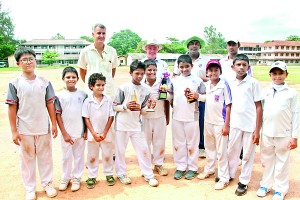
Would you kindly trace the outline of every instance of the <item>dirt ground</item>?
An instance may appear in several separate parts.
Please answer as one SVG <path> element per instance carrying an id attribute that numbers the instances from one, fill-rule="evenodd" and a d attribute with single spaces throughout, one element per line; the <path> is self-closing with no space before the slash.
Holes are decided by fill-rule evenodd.
<path id="1" fill-rule="evenodd" d="M 159 199 L 165 200 L 169 198 L 173 200 L 190 199 L 212 200 L 219 199 L 225 200 L 240 199 L 259 199 L 255 194 L 258 187 L 262 174 L 262 168 L 259 157 L 259 147 L 257 147 L 251 181 L 246 195 L 238 198 L 234 193 L 237 186 L 238 178 L 234 179 L 226 189 L 221 191 L 216 191 L 213 189 L 214 183 L 214 177 L 201 181 L 197 179 L 190 180 L 177 180 L 173 179 L 175 168 L 172 155 L 171 126 L 169 125 L 167 131 L 167 136 L 165 166 L 169 170 L 169 175 L 165 177 L 155 174 L 160 184 L 157 188 L 153 188 L 148 185 L 141 176 L 134 150 L 129 142 L 126 154 L 126 158 L 128 170 L 128 175 L 132 180 L 132 185 L 122 185 L 118 180 L 114 186 L 106 186 L 105 177 L 102 172 L 102 166 L 100 163 L 99 174 L 97 180 L 97 186 L 93 189 L 87 189 L 85 182 L 87 175 L 86 169 L 81 182 L 81 189 L 76 192 L 71 192 L 70 187 L 65 191 L 58 193 L 56 199 L 140 199 L 148 200 Z M 1 117 L 0 126 L 0 199 L 17 200 L 25 198 L 25 190 L 23 186 L 20 169 L 18 151 L 18 147 L 12 142 L 11 135 L 7 113 L 7 105 L 5 105 L 6 93 L 8 80 L 20 74 L 20 71 L 15 72 L 0 72 L 0 119 Z M 300 177 L 299 173 L 300 163 L 300 150 L 298 148 L 291 153 L 290 178 L 290 189 L 286 199 L 300 199 L 299 187 L 300 189 Z M 61 166 L 61 156 L 60 135 L 53 142 L 54 175 L 53 180 L 55 186 L 57 189 L 60 181 L 62 167 Z M 52 83 L 56 91 L 61 90 L 64 85 L 60 78 L 62 69 L 57 69 L 53 70 L 37 70 L 37 74 L 48 78 Z M 116 76 L 117 85 L 129 80 L 129 76 L 128 72 L 118 68 Z M 37 186 L 36 190 L 38 199 L 48 199 L 40 183 L 39 177 L 37 172 Z M 199 173 L 203 170 L 205 159 L 199 159 Z M 83 89 L 83 84 L 80 80 L 78 84 L 78 88 Z M 300 85 L 294 85 L 297 89 L 299 95 L 300 93 Z M 271 199 L 272 195 L 271 193 L 264 199 Z M 237 175 L 238 176 L 240 172 L 240 166 Z M 268 83 L 262 83 L 263 86 Z"/>

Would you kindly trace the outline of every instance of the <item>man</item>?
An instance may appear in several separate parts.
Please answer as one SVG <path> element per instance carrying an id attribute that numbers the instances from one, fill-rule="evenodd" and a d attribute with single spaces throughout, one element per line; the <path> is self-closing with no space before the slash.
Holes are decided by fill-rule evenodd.
<path id="1" fill-rule="evenodd" d="M 187 54 L 192 58 L 193 66 L 192 71 L 191 73 L 199 77 L 205 82 L 209 80 L 210 79 L 206 77 L 206 65 L 210 59 L 200 54 L 200 50 L 205 44 L 203 40 L 196 36 L 193 36 L 185 41 L 184 46 L 188 48 L 188 52 Z M 201 158 L 205 158 L 206 156 L 204 144 L 204 122 L 205 102 L 200 101 L 199 104 L 199 121 L 200 133 L 199 152 L 199 157 Z M 180 73 L 177 62 L 177 59 L 174 64 L 173 73 L 173 77 L 177 77 Z"/>
<path id="2" fill-rule="evenodd" d="M 159 44 L 157 42 L 154 38 L 152 41 L 148 41 L 142 48 L 145 52 L 146 50 L 146 58 L 145 58 L 141 61 L 144 61 L 148 59 L 153 60 L 154 60 L 157 66 L 157 71 L 156 76 L 157 78 L 161 78 L 163 73 L 168 71 L 168 64 L 164 61 L 158 58 L 157 59 L 157 55 L 158 51 L 162 49 L 162 46 Z"/>
<path id="3" fill-rule="evenodd" d="M 106 37 L 106 27 L 102 24 L 97 23 L 93 26 L 92 31 L 92 35 L 94 39 L 94 43 L 86 47 L 81 51 L 78 62 L 78 65 L 80 69 L 80 76 L 84 83 L 85 83 L 84 87 L 85 91 L 90 95 L 91 91 L 88 86 L 88 79 L 90 75 L 96 72 L 101 73 L 106 77 L 106 83 L 104 93 L 112 98 L 114 97 L 115 89 L 115 84 L 113 79 L 116 71 L 116 68 L 119 64 L 116 51 L 114 48 L 104 44 Z"/>

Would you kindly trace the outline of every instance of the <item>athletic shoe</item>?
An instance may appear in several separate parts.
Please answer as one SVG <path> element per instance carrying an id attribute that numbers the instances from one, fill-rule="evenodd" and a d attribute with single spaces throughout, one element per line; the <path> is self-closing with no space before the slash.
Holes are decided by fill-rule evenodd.
<path id="1" fill-rule="evenodd" d="M 24 199 L 29 200 L 35 200 L 36 199 L 36 195 L 35 192 L 26 192 L 26 198 Z"/>
<path id="2" fill-rule="evenodd" d="M 198 179 L 203 180 L 210 177 L 211 176 L 215 174 L 216 173 L 200 173 L 197 177 Z"/>
<path id="3" fill-rule="evenodd" d="M 121 183 L 126 185 L 131 184 L 131 179 L 125 175 L 119 177 L 117 177 L 120 181 Z"/>
<path id="4" fill-rule="evenodd" d="M 163 176 L 167 176 L 168 175 L 168 171 L 165 169 L 164 169 L 162 165 L 155 165 L 154 170 L 158 172 L 159 175 Z"/>
<path id="5" fill-rule="evenodd" d="M 206 154 L 205 149 L 199 149 L 199 158 L 206 158 Z"/>
<path id="6" fill-rule="evenodd" d="M 149 179 L 145 178 L 145 179 L 149 184 L 149 185 L 153 187 L 157 187 L 159 184 L 156 178 L 154 177 Z"/>
<path id="7" fill-rule="evenodd" d="M 178 180 L 182 178 L 185 173 L 185 171 L 177 170 L 176 170 L 174 174 L 174 179 Z"/>
<path id="8" fill-rule="evenodd" d="M 238 184 L 238 188 L 236 189 L 235 193 L 237 196 L 241 196 L 245 194 L 246 194 L 248 186 L 243 184 L 239 182 Z"/>
<path id="9" fill-rule="evenodd" d="M 188 171 L 185 175 L 185 179 L 190 180 L 194 178 L 198 175 L 198 172 L 196 171 L 188 170 Z"/>
<path id="10" fill-rule="evenodd" d="M 48 197 L 52 198 L 56 196 L 57 196 L 57 191 L 52 185 L 48 183 L 44 188 L 45 191 Z"/>
<path id="11" fill-rule="evenodd" d="M 59 190 L 61 191 L 65 191 L 67 188 L 70 182 L 70 180 L 61 180 L 61 182 L 59 186 Z"/>
<path id="12" fill-rule="evenodd" d="M 115 180 L 113 176 L 111 175 L 107 176 L 106 177 L 107 185 L 110 186 L 116 185 L 115 184 Z"/>
<path id="13" fill-rule="evenodd" d="M 96 182 L 96 178 L 89 178 L 86 180 L 87 186 L 88 189 L 93 189 L 95 186 Z"/>
<path id="14" fill-rule="evenodd" d="M 259 188 L 256 193 L 257 196 L 260 197 L 265 197 L 269 191 L 270 190 L 264 187 L 259 187 Z"/>
<path id="15" fill-rule="evenodd" d="M 216 183 L 214 187 L 215 190 L 222 190 L 227 186 L 229 185 L 229 182 L 224 182 L 220 181 Z"/>
<path id="16" fill-rule="evenodd" d="M 216 183 L 220 181 L 220 178 L 218 177 L 216 177 L 215 180 Z M 230 182 L 234 180 L 234 178 L 230 178 L 229 181 Z"/>
<path id="17" fill-rule="evenodd" d="M 283 200 L 286 194 L 280 192 L 276 192 L 276 190 L 273 195 L 272 200 Z"/>
<path id="18" fill-rule="evenodd" d="M 74 178 L 73 177 L 72 182 L 71 191 L 74 192 L 80 189 L 80 179 Z"/>

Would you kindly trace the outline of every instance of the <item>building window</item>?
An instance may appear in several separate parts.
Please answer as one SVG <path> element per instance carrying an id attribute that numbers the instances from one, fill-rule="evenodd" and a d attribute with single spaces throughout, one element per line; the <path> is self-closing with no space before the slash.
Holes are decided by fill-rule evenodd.
<path id="1" fill-rule="evenodd" d="M 297 50 L 300 50 L 300 46 L 297 46 Z"/>
<path id="2" fill-rule="evenodd" d="M 294 63 L 293 60 L 290 60 L 290 63 Z"/>
<path id="3" fill-rule="evenodd" d="M 273 49 L 271 48 L 273 47 L 269 47 L 269 50 Z"/>
<path id="4" fill-rule="evenodd" d="M 275 56 L 278 56 L 278 53 L 275 53 Z"/>
<path id="5" fill-rule="evenodd" d="M 287 45 L 286 50 L 289 50 L 289 46 L 288 47 Z"/>
<path id="6" fill-rule="evenodd" d="M 264 47 L 264 50 L 267 50 L 267 47 Z"/>
<path id="7" fill-rule="evenodd" d="M 280 47 L 276 46 L 275 45 L 275 49 L 278 49 Z"/>
<path id="8" fill-rule="evenodd" d="M 289 56 L 289 53 L 286 53 L 286 56 Z"/>
<path id="9" fill-rule="evenodd" d="M 285 54 L 281 53 L 280 52 L 280 56 L 283 56 Z"/>
<path id="10" fill-rule="evenodd" d="M 293 46 L 290 48 L 293 50 L 296 48 Z"/>
<path id="11" fill-rule="evenodd" d="M 291 56 L 294 57 L 294 53 L 291 53 Z"/>
<path id="12" fill-rule="evenodd" d="M 281 49 L 284 49 L 284 46 L 281 46 Z"/>
<path id="13" fill-rule="evenodd" d="M 268 55 L 269 56 L 271 56 L 270 52 Z"/>
<path id="14" fill-rule="evenodd" d="M 296 57 L 299 57 L 299 53 L 296 53 Z"/>
<path id="15" fill-rule="evenodd" d="M 296 60 L 295 63 L 299 63 L 299 60 Z"/>

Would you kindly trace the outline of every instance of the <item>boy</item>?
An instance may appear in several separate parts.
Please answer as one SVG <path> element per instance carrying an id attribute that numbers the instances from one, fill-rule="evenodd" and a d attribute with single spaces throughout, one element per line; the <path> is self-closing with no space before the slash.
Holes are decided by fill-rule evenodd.
<path id="1" fill-rule="evenodd" d="M 20 146 L 21 172 L 26 192 L 26 200 L 36 199 L 35 189 L 36 185 L 36 159 L 38 163 L 39 172 L 41 179 L 41 183 L 49 197 L 54 197 L 58 194 L 56 190 L 52 185 L 53 168 L 52 153 L 52 148 L 51 131 L 54 139 L 57 135 L 57 128 L 55 112 L 55 108 L 53 103 L 55 96 L 53 88 L 50 82 L 44 78 L 36 75 L 35 73 L 36 63 L 36 54 L 32 49 L 24 47 L 20 47 L 14 54 L 17 64 L 22 70 L 22 75 L 9 81 L 8 92 L 6 102 L 9 106 L 8 113 L 11 129 L 13 141 L 15 144 Z M 50 131 L 49 115 L 51 122 L 51 129 Z"/>
<path id="2" fill-rule="evenodd" d="M 116 94 L 113 107 L 116 112 L 116 120 L 115 124 L 116 136 L 116 156 L 115 160 L 117 176 L 121 183 L 126 184 L 130 184 L 131 182 L 130 178 L 126 176 L 126 170 L 125 153 L 129 138 L 130 138 L 133 146 L 137 154 L 138 161 L 143 175 L 146 181 L 149 182 L 149 185 L 154 187 L 158 186 L 158 181 L 155 179 L 154 174 L 151 168 L 151 157 L 145 136 L 143 132 L 141 118 L 141 114 L 146 114 L 147 104 L 150 94 L 149 88 L 142 84 L 141 84 L 145 71 L 145 63 L 138 61 L 133 61 L 130 66 L 130 74 L 133 79 L 129 82 L 124 84 L 119 87 Z"/>
<path id="3" fill-rule="evenodd" d="M 181 73 L 178 77 L 171 80 L 168 92 L 169 92 L 168 99 L 173 107 L 172 131 L 173 149 L 174 160 L 177 169 L 173 177 L 177 180 L 181 179 L 185 173 L 185 178 L 189 180 L 194 178 L 198 173 L 198 156 L 199 132 L 199 118 L 198 103 L 199 93 L 201 94 L 205 93 L 205 87 L 201 78 L 194 76 L 191 72 L 193 66 L 191 57 L 188 55 L 181 55 L 178 59 L 178 67 Z M 188 100 L 195 101 L 189 104 Z M 186 169 L 188 170 L 186 174 Z"/>
<path id="4" fill-rule="evenodd" d="M 80 181 L 84 171 L 84 150 L 85 148 L 84 133 L 86 134 L 85 130 L 84 123 L 82 116 L 82 110 L 83 102 L 86 97 L 86 93 L 76 88 L 76 84 L 79 78 L 78 73 L 74 67 L 66 67 L 62 73 L 62 79 L 66 85 L 65 89 L 58 93 L 57 98 L 55 101 L 56 113 L 57 122 L 62 134 L 61 140 L 62 152 L 62 172 L 63 170 L 62 179 L 59 188 L 60 192 L 66 190 L 72 178 L 72 184 L 71 191 L 76 191 L 80 189 Z M 72 162 L 74 158 L 74 163 L 73 176 L 71 178 L 72 166 Z"/>
<path id="5" fill-rule="evenodd" d="M 231 103 L 231 92 L 228 83 L 220 78 L 222 71 L 221 64 L 217 60 L 212 60 L 207 63 L 206 68 L 207 74 L 210 79 L 209 81 L 205 83 L 206 89 L 206 101 L 205 124 L 204 128 L 205 132 L 205 136 L 204 137 L 205 141 L 206 157 L 206 164 L 204 168 L 204 172 L 198 175 L 198 178 L 202 180 L 210 176 L 215 173 L 216 161 L 218 158 L 218 176 L 219 180 L 215 185 L 215 190 L 221 190 L 225 188 L 229 183 L 229 171 L 228 162 L 227 151 L 229 128 L 230 115 Z"/>
<path id="6" fill-rule="evenodd" d="M 103 94 L 104 88 L 105 88 L 106 78 L 100 73 L 93 73 L 88 80 L 88 84 L 90 89 L 93 93 L 86 98 L 82 109 L 82 115 L 84 118 L 85 124 L 88 130 L 87 156 L 87 160 L 86 164 L 88 171 L 87 188 L 91 189 L 95 187 L 97 175 L 98 175 L 99 161 L 99 147 L 102 151 L 102 155 L 103 171 L 106 176 L 106 181 L 109 186 L 113 186 L 115 182 L 113 175 L 113 151 L 111 127 L 112 123 L 114 119 L 114 113 L 112 109 L 112 100 L 107 96 Z"/>
<path id="7" fill-rule="evenodd" d="M 273 200 L 283 200 L 288 191 L 289 187 L 288 173 L 289 169 L 289 162 L 290 150 L 297 148 L 297 141 L 299 130 L 299 121 L 298 116 L 299 108 L 297 94 L 296 90 L 289 87 L 285 81 L 288 75 L 286 63 L 278 61 L 271 65 L 269 74 L 272 80 L 271 86 L 265 89 L 263 94 L 264 99 L 263 119 L 261 141 L 261 146 L 260 150 L 261 154 L 261 161 L 264 168 L 263 176 L 258 190 L 256 194 L 260 197 L 265 197 L 272 187 L 273 191 L 274 189 Z"/>
<path id="8" fill-rule="evenodd" d="M 161 78 L 156 78 L 157 68 L 156 61 L 147 59 L 144 62 L 146 66 L 146 70 L 145 75 L 146 75 L 145 82 L 150 88 L 151 92 L 150 99 L 155 101 L 155 105 L 154 112 L 149 112 L 145 115 L 143 117 L 144 126 L 144 130 L 146 139 L 151 153 L 151 143 L 152 145 L 154 170 L 158 172 L 159 175 L 166 176 L 168 175 L 168 171 L 162 167 L 164 161 L 165 149 L 166 131 L 166 127 L 169 123 L 169 108 L 170 108 L 168 100 L 158 100 L 159 90 L 161 83 Z"/>
<path id="9" fill-rule="evenodd" d="M 230 87 L 232 94 L 232 102 L 230 120 L 230 131 L 228 145 L 228 150 L 229 170 L 230 178 L 234 178 L 239 164 L 239 153 L 243 147 L 242 167 L 239 179 L 238 187 L 234 193 L 238 196 L 244 195 L 247 191 L 248 185 L 250 181 L 255 152 L 255 144 L 259 145 L 259 134 L 262 118 L 261 93 L 258 81 L 247 74 L 249 67 L 249 60 L 247 56 L 243 54 L 237 54 L 234 58 L 232 68 L 236 73 L 236 78 L 230 82 Z"/>

